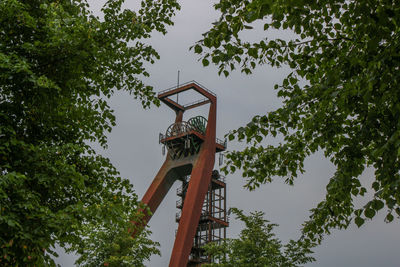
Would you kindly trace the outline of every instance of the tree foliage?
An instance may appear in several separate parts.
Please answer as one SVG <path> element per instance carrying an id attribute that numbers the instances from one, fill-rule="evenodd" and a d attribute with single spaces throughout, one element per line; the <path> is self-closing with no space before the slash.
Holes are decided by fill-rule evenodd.
<path id="1" fill-rule="evenodd" d="M 264 266 L 277 267 L 292 267 L 301 266 L 312 261 L 316 260 L 311 256 L 313 244 L 303 240 L 299 241 L 290 240 L 287 244 L 283 246 L 280 240 L 276 238 L 273 230 L 276 224 L 272 224 L 263 218 L 264 213 L 260 212 L 253 212 L 248 216 L 238 209 L 232 207 L 231 211 L 238 217 L 236 218 L 245 223 L 245 227 L 241 232 L 238 239 L 228 239 L 224 240 L 220 243 L 211 243 L 205 246 L 206 252 L 213 257 L 216 263 L 206 265 L 209 266 L 221 267 L 236 266 L 249 266 L 260 267 Z"/>
<path id="2" fill-rule="evenodd" d="M 386 209 L 386 221 L 392 221 L 395 214 L 400 215 L 400 92 L 399 88 L 400 74 L 400 7 L 396 1 L 386 0 L 347 1 L 341 0 L 297 1 L 247 0 L 220 0 L 215 6 L 223 15 L 194 47 L 194 51 L 201 56 L 204 67 L 211 62 L 218 66 L 221 73 L 227 75 L 238 66 L 246 75 L 259 65 L 268 64 L 275 67 L 288 66 L 292 72 L 274 89 L 283 101 L 283 107 L 263 115 L 257 115 L 244 127 L 239 128 L 228 135 L 229 139 L 247 142 L 248 146 L 245 150 L 228 153 L 226 171 L 234 172 L 238 168 L 242 169 L 250 190 L 273 180 L 274 176 L 285 177 L 287 183 L 292 184 L 297 175 L 304 172 L 304 159 L 320 150 L 337 167 L 326 188 L 326 197 L 312 211 L 310 219 L 304 226 L 304 233 L 319 240 L 333 228 L 346 228 L 352 220 L 360 227 L 366 219 L 372 219 L 379 210 Z M 265 36 L 257 42 L 249 42 L 240 38 L 242 32 L 247 31 L 260 24 L 264 26 Z M 367 167 L 373 167 L 375 175 L 371 188 L 362 186 L 360 176 Z M 358 196 L 364 196 L 368 189 L 373 193 L 364 207 L 354 207 L 354 199 Z M 262 144 L 266 136 L 281 136 L 284 141 L 275 146 Z M 270 37 L 269 30 L 285 30 L 288 34 L 286 39 Z"/>
<path id="3" fill-rule="evenodd" d="M 127 206 L 132 204 L 125 201 L 126 206 L 120 211 L 116 212 L 114 208 L 106 207 L 107 211 L 114 213 L 112 217 L 108 218 L 100 223 L 93 224 L 88 223 L 79 228 L 79 234 L 83 237 L 80 243 L 73 244 L 67 251 L 76 251 L 80 256 L 76 262 L 77 266 L 90 267 L 106 266 L 111 267 L 145 267 L 144 261 L 149 260 L 151 255 L 156 254 L 161 255 L 158 249 L 160 243 L 148 240 L 149 230 L 143 228 L 139 223 L 141 222 L 146 210 L 145 208 L 140 209 L 143 211 L 138 211 L 135 206 Z M 136 232 L 134 239 L 132 236 L 132 232 Z M 137 224 L 132 224 L 133 220 Z"/>
<path id="4" fill-rule="evenodd" d="M 108 159 L 96 154 L 87 143 L 96 141 L 106 148 L 106 134 L 116 122 L 107 100 L 115 91 L 123 90 L 140 100 L 144 108 L 159 103 L 152 89 L 141 81 L 139 75 L 149 75 L 143 67 L 146 62 L 153 63 L 159 56 L 153 48 L 143 42 L 154 30 L 166 34 L 166 26 L 172 24 L 171 18 L 179 5 L 173 0 L 157 1 L 143 0 L 138 12 L 121 8 L 123 0 L 108 0 L 102 10 L 105 17 L 101 19 L 92 14 L 85 0 L 61 1 L 41 0 L 24 1 L 16 0 L 1 0 L 0 5 L 0 211 L 0 266 L 41 266 L 52 263 L 50 256 L 56 243 L 64 247 L 79 244 L 85 233 L 80 230 L 87 225 L 104 225 L 111 222 L 123 225 L 125 218 L 121 215 L 125 211 L 138 208 L 138 201 L 128 180 L 121 178 Z"/>

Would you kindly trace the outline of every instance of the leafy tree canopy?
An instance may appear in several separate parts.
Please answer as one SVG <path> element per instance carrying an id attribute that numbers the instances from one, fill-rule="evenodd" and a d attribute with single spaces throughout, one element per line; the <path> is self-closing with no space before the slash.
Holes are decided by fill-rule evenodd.
<path id="1" fill-rule="evenodd" d="M 11 0 L 1 0 L 0 5 L 0 211 L 0 266 L 19 266 L 53 264 L 49 254 L 54 254 L 53 247 L 57 243 L 64 247 L 79 244 L 84 236 L 86 227 L 112 223 L 119 224 L 121 230 L 127 217 L 120 215 L 138 207 L 138 201 L 128 180 L 121 178 L 108 159 L 96 154 L 87 143 L 96 141 L 106 148 L 106 134 L 116 122 L 107 100 L 116 91 L 123 90 L 140 100 L 144 108 L 158 103 L 152 88 L 143 84 L 138 75 L 149 76 L 144 67 L 145 62 L 153 63 L 159 56 L 153 48 L 143 42 L 154 30 L 166 34 L 166 26 L 172 24 L 171 18 L 179 5 L 173 0 L 154 1 L 143 0 L 138 12 L 121 8 L 124 0 L 108 0 L 102 9 L 105 18 L 100 19 L 92 14 L 85 0 L 33 0 L 29 1 Z"/>
<path id="2" fill-rule="evenodd" d="M 232 207 L 231 211 L 236 215 L 238 219 L 245 223 L 245 227 L 241 232 L 238 239 L 228 239 L 224 240 L 220 243 L 210 243 L 204 247 L 206 252 L 210 254 L 217 263 L 208 264 L 207 266 L 221 267 L 236 266 L 261 267 L 265 266 L 276 267 L 296 267 L 316 260 L 311 256 L 312 252 L 311 249 L 314 245 L 308 242 L 290 240 L 287 244 L 283 246 L 280 240 L 275 237 L 273 230 L 276 224 L 272 224 L 263 218 L 264 213 L 260 212 L 253 212 L 248 216 L 241 210 Z"/>
<path id="3" fill-rule="evenodd" d="M 229 153 L 226 171 L 234 172 L 238 168 L 243 170 L 243 175 L 247 180 L 247 186 L 250 190 L 272 181 L 274 176 L 285 177 L 287 183 L 292 184 L 297 175 L 304 172 L 304 159 L 320 150 L 337 167 L 326 188 L 326 198 L 313 209 L 310 219 L 304 226 L 304 232 L 308 237 L 319 240 L 333 228 L 346 228 L 352 220 L 360 227 L 366 219 L 372 219 L 379 210 L 386 208 L 386 221 L 391 222 L 396 214 L 400 216 L 400 89 L 400 7 L 397 1 L 387 0 L 346 1 L 342 0 L 299 1 L 284 0 L 280 1 L 264 0 L 220 0 L 215 6 L 223 15 L 194 47 L 194 51 L 202 57 L 203 66 L 211 62 L 218 66 L 221 73 L 227 74 L 238 66 L 247 75 L 259 65 L 267 64 L 277 67 L 284 65 L 290 67 L 291 71 L 281 84 L 274 86 L 278 96 L 283 99 L 283 107 L 263 115 L 257 115 L 246 126 L 229 133 L 228 138 L 247 142 L 247 148 Z M 247 31 L 260 24 L 264 25 L 265 37 L 256 43 L 240 39 L 242 31 Z M 375 170 L 375 178 L 370 188 L 361 186 L 360 176 L 368 166 Z M 269 38 L 268 31 L 274 29 L 291 31 L 292 39 Z M 365 194 L 369 190 L 373 190 L 368 202 L 364 207 L 354 207 L 354 199 Z M 266 136 L 282 136 L 284 141 L 276 146 L 262 144 Z"/>
<path id="4" fill-rule="evenodd" d="M 132 220 L 140 223 L 145 213 L 137 210 L 137 208 L 127 201 L 123 204 L 127 205 L 119 212 L 114 212 L 114 216 L 118 216 L 118 220 L 113 219 L 110 221 L 105 220 L 99 223 L 87 223 L 78 229 L 80 236 L 83 237 L 80 243 L 75 243 L 66 251 L 76 251 L 80 256 L 76 262 L 77 266 L 88 267 L 108 266 L 109 267 L 145 267 L 144 261 L 150 259 L 150 256 L 154 254 L 161 255 L 158 248 L 160 243 L 148 240 L 149 230 L 145 229 L 138 224 L 132 225 Z M 132 231 L 136 232 L 134 239 L 132 236 Z M 141 227 L 138 230 L 137 226 Z"/>

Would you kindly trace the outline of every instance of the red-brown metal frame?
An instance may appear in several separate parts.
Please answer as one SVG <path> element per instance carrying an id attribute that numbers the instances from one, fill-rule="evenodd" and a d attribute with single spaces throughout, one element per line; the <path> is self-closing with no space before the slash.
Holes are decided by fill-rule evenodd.
<path id="1" fill-rule="evenodd" d="M 169 265 L 171 267 L 186 267 L 190 253 L 197 227 L 201 214 L 202 206 L 211 180 L 211 176 L 215 160 L 215 155 L 217 146 L 216 141 L 216 96 L 195 83 L 190 83 L 181 87 L 167 91 L 159 94 L 158 98 L 176 112 L 176 117 L 175 122 L 181 122 L 184 111 L 205 104 L 210 103 L 208 118 L 204 141 L 201 146 L 199 153 L 196 155 L 181 159 L 173 160 L 167 155 L 166 159 L 143 198 L 142 202 L 146 204 L 150 209 L 153 214 L 168 192 L 172 185 L 179 177 L 190 174 L 191 178 L 189 184 L 175 241 Z M 200 102 L 194 105 L 183 106 L 174 101 L 169 97 L 188 90 L 194 90 L 206 97 L 208 100 Z M 152 216 L 148 216 L 145 219 L 146 225 Z"/>

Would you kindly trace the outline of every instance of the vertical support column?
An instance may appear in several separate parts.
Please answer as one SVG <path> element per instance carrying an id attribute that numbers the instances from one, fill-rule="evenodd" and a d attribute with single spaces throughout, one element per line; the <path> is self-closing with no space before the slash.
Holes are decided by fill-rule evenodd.
<path id="1" fill-rule="evenodd" d="M 226 191 L 226 187 L 225 185 L 223 189 L 224 193 L 223 192 L 224 200 L 224 221 L 227 222 L 227 213 L 226 206 L 227 198 Z M 224 235 L 223 237 L 225 240 L 226 236 L 226 227 L 224 227 L 224 231 L 223 229 Z"/>
<path id="2" fill-rule="evenodd" d="M 192 246 L 193 241 L 201 214 L 204 199 L 211 181 L 211 177 L 215 159 L 216 118 L 216 100 L 214 97 L 211 101 L 206 132 L 205 136 L 205 140 L 200 150 L 198 159 L 196 161 L 193 167 L 187 193 L 182 211 L 182 215 L 180 221 L 169 265 L 171 267 L 186 267 Z"/>
<path id="3" fill-rule="evenodd" d="M 182 122 L 183 118 L 183 112 L 182 110 L 178 110 L 177 112 L 176 110 L 176 116 L 175 123 L 180 122 Z"/>

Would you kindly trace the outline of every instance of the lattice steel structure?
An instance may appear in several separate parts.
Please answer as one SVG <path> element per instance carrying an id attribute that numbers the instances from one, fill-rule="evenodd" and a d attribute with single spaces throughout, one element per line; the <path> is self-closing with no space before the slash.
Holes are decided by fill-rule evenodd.
<path id="1" fill-rule="evenodd" d="M 220 242 L 221 240 L 226 238 L 226 229 L 229 225 L 226 209 L 226 188 L 225 177 L 221 176 L 215 169 L 212 174 L 212 178 L 206 196 L 204 200 L 201 214 L 190 255 L 189 257 L 188 266 L 198 266 L 204 263 L 209 263 L 213 261 L 204 251 L 203 246 L 211 242 Z M 181 212 L 185 199 L 190 177 L 189 176 L 182 179 L 182 185 L 177 190 L 177 194 L 179 198 L 176 203 L 178 210 L 176 214 L 176 222 L 180 222 Z"/>
<path id="2" fill-rule="evenodd" d="M 217 241 L 225 237 L 228 224 L 226 216 L 226 184 L 213 169 L 215 158 L 215 154 L 225 150 L 226 143 L 216 138 L 216 108 L 217 100 L 216 95 L 196 82 L 192 81 L 188 83 L 162 91 L 157 95 L 160 100 L 176 112 L 175 122 L 167 130 L 165 134 L 160 134 L 159 141 L 167 150 L 166 159 L 141 201 L 146 204 L 154 214 L 159 205 L 164 198 L 174 182 L 178 180 L 182 181 L 181 202 L 178 206 L 180 210 L 177 220 L 179 224 L 169 265 L 171 267 L 182 267 L 199 265 L 210 260 L 202 252 L 201 245 L 211 241 Z M 196 92 L 202 96 L 201 100 L 186 104 L 179 103 L 173 100 L 172 96 L 190 90 Z M 183 112 L 201 106 L 209 103 L 208 119 L 198 116 L 183 122 Z M 152 216 L 146 216 L 146 224 Z"/>

